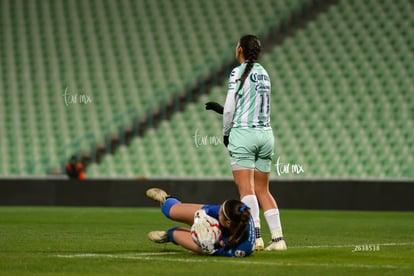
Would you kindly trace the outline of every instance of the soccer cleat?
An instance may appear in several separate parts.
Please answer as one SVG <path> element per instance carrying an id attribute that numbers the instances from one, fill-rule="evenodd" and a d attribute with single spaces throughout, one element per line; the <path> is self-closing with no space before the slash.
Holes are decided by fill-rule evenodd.
<path id="1" fill-rule="evenodd" d="M 283 251 L 287 250 L 287 246 L 285 241 L 284 241 L 283 237 L 281 237 L 277 239 L 276 240 L 271 242 L 270 245 L 265 248 L 266 251 Z"/>
<path id="2" fill-rule="evenodd" d="M 150 231 L 147 236 L 149 240 L 150 240 L 156 243 L 165 243 L 169 242 L 168 238 L 167 231 Z"/>
<path id="3" fill-rule="evenodd" d="M 160 203 L 163 204 L 169 196 L 164 190 L 157 188 L 151 188 L 146 191 L 146 196 L 151 199 Z"/>
<path id="4" fill-rule="evenodd" d="M 264 242 L 262 238 L 260 237 L 261 238 L 256 238 L 255 247 L 255 251 L 263 251 L 265 249 L 264 246 Z"/>

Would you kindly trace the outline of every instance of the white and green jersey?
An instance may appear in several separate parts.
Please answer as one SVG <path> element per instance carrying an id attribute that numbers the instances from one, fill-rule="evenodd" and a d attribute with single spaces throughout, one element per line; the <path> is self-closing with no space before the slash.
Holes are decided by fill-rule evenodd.
<path id="1" fill-rule="evenodd" d="M 233 69 L 230 76 L 228 91 L 223 113 L 223 135 L 229 135 L 231 128 L 250 128 L 271 129 L 270 122 L 270 104 L 271 84 L 269 76 L 267 72 L 259 63 L 255 63 L 244 83 L 240 89 L 241 82 L 239 80 L 245 69 L 247 64 L 246 62 Z"/>

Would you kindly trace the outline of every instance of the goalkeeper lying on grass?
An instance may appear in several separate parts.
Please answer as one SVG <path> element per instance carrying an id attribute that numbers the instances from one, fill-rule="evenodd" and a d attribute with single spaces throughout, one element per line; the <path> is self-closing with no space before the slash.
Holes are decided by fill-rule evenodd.
<path id="1" fill-rule="evenodd" d="M 170 196 L 163 190 L 157 188 L 153 188 L 146 191 L 147 197 L 161 203 L 161 212 L 168 218 L 172 220 L 188 224 L 192 228 L 174 227 L 166 231 L 153 231 L 148 234 L 148 238 L 152 241 L 158 243 L 164 243 L 171 242 L 197 253 L 204 254 L 209 254 L 219 256 L 242 257 L 248 256 L 254 251 L 255 243 L 255 230 L 253 221 L 250 214 L 250 210 L 245 204 L 238 200 L 227 200 L 221 205 L 207 205 L 182 203 L 175 198 Z"/>

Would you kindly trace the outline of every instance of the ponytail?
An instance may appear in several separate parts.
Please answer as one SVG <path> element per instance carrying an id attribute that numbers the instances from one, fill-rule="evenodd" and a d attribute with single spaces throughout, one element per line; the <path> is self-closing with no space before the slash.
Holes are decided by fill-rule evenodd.
<path id="1" fill-rule="evenodd" d="M 243 49 L 243 53 L 247 64 L 243 73 L 239 79 L 237 81 L 241 81 L 239 88 L 237 92 L 242 88 L 246 79 L 250 72 L 253 67 L 254 63 L 256 63 L 259 57 L 261 50 L 261 45 L 260 41 L 257 36 L 251 35 L 245 35 L 240 38 L 239 43 L 240 47 Z"/>

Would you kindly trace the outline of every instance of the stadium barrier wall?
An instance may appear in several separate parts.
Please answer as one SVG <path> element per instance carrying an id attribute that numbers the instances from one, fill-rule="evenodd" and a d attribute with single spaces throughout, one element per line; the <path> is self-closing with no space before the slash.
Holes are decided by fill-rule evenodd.
<path id="1" fill-rule="evenodd" d="M 101 179 L 81 181 L 62 179 L 46 179 L 0 179 L 0 205 L 7 206 L 94 206 L 139 207 L 156 207 L 155 203 L 145 197 L 145 191 L 152 187 L 160 187 L 182 200 L 186 202 L 217 204 L 229 198 L 238 198 L 238 193 L 232 179 L 212 179 L 208 180 L 190 179 Z M 281 209 L 318 209 L 351 210 L 414 210 L 414 180 L 408 181 L 368 180 L 272 180 L 270 185 L 271 191 L 275 196 Z"/>

